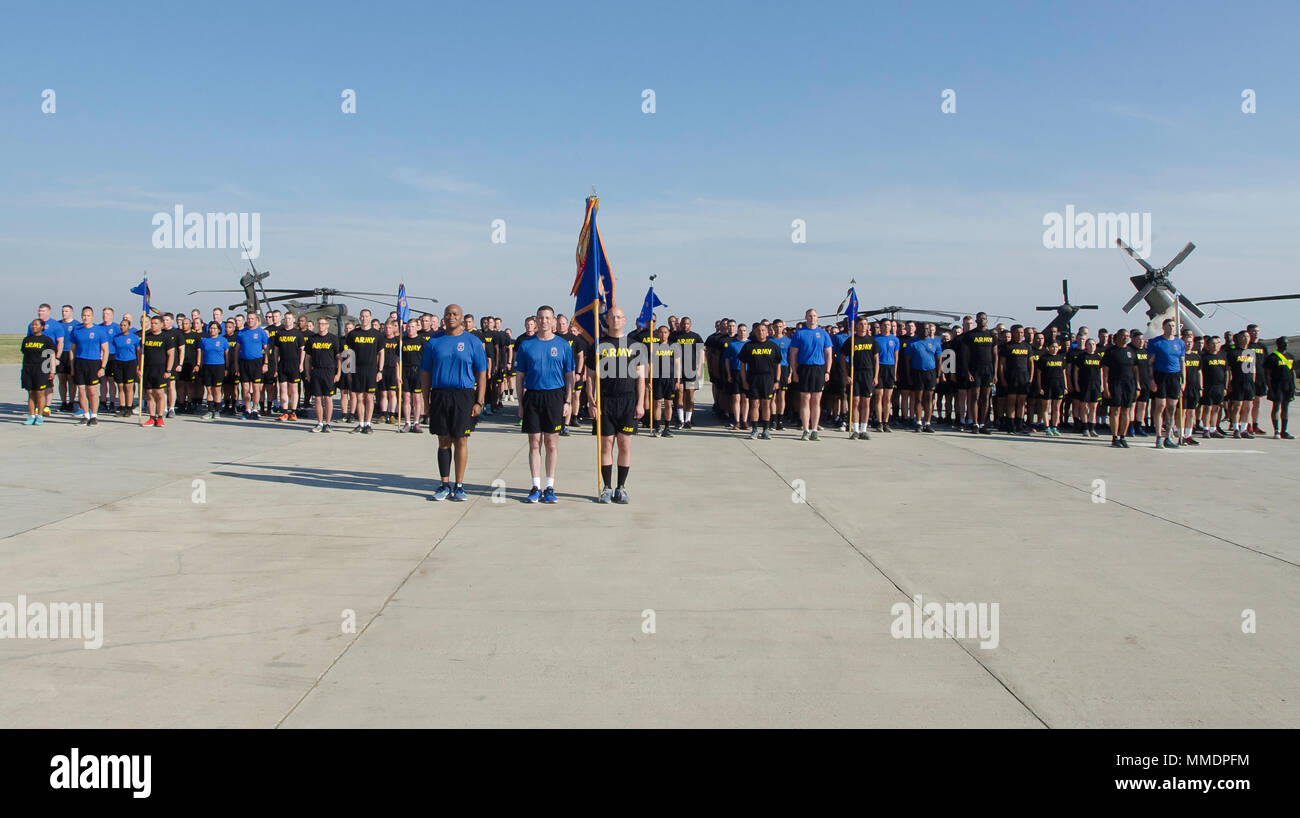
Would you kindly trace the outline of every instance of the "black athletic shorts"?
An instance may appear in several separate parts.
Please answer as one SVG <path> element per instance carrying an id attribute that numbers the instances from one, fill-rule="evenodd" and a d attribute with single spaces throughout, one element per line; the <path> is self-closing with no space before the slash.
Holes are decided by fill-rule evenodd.
<path id="1" fill-rule="evenodd" d="M 1267 396 L 1270 401 L 1283 403 L 1293 401 L 1295 394 L 1295 389 L 1294 380 L 1290 383 L 1280 384 L 1271 384 L 1267 391 Z"/>
<path id="2" fill-rule="evenodd" d="M 66 349 L 61 356 L 57 370 L 57 374 L 69 375 L 73 373 L 73 353 Z"/>
<path id="3" fill-rule="evenodd" d="M 601 436 L 605 437 L 617 434 L 634 435 L 638 424 L 635 414 L 637 401 L 635 393 L 623 395 L 601 396 Z"/>
<path id="4" fill-rule="evenodd" d="M 98 385 L 100 380 L 99 374 L 100 364 L 100 359 L 85 359 L 79 358 L 74 360 L 74 384 L 78 386 L 89 386 Z"/>
<path id="5" fill-rule="evenodd" d="M 309 389 L 312 397 L 332 397 L 336 391 L 335 371 L 331 369 L 313 369 L 309 381 Z"/>
<path id="6" fill-rule="evenodd" d="M 398 389 L 398 382 L 397 369 L 385 367 L 383 371 L 383 376 L 378 385 L 378 389 L 389 391 Z"/>
<path id="7" fill-rule="evenodd" d="M 143 373 L 143 385 L 146 390 L 154 390 L 165 389 L 167 385 L 167 375 L 165 365 L 145 365 Z"/>
<path id="8" fill-rule="evenodd" d="M 996 383 L 996 373 L 992 365 L 979 365 L 971 368 L 970 373 L 973 382 L 969 387 L 993 387 Z"/>
<path id="9" fill-rule="evenodd" d="M 728 369 L 726 377 L 720 385 L 727 396 L 736 395 L 741 393 L 741 387 L 738 371 Z"/>
<path id="10" fill-rule="evenodd" d="M 882 365 L 880 371 L 878 388 L 882 390 L 891 390 L 895 388 L 895 378 L 896 370 L 894 365 Z"/>
<path id="11" fill-rule="evenodd" d="M 1202 406 L 1219 406 L 1224 402 L 1225 394 L 1225 384 L 1217 384 L 1206 387 L 1202 390 L 1200 404 Z"/>
<path id="12" fill-rule="evenodd" d="M 237 363 L 240 383 L 260 383 L 263 377 L 261 369 L 264 363 L 264 359 L 258 358 L 249 360 L 243 359 L 239 359 Z"/>
<path id="13" fill-rule="evenodd" d="M 302 381 L 302 373 L 299 367 L 297 357 L 293 356 L 291 357 L 284 357 L 280 359 L 277 373 L 279 381 L 286 383 L 298 383 Z"/>
<path id="14" fill-rule="evenodd" d="M 1182 374 L 1177 372 L 1173 373 L 1164 373 L 1156 372 L 1154 376 L 1156 388 L 1153 393 L 1152 397 L 1164 400 L 1177 400 L 1182 392 Z"/>
<path id="15" fill-rule="evenodd" d="M 1252 401 L 1255 397 L 1254 380 L 1242 377 L 1234 379 L 1228 395 L 1228 400 L 1232 402 L 1241 402 Z"/>
<path id="16" fill-rule="evenodd" d="M 132 384 L 136 383 L 137 377 L 137 360 L 132 360 L 128 361 L 115 361 L 111 364 L 115 371 L 114 380 L 119 384 Z"/>
<path id="17" fill-rule="evenodd" d="M 189 382 L 195 380 L 196 376 L 194 371 L 196 360 L 183 361 L 181 371 L 176 376 L 176 380 L 183 382 Z"/>
<path id="18" fill-rule="evenodd" d="M 1095 403 L 1099 401 L 1101 397 L 1101 393 L 1100 384 L 1092 383 L 1094 384 L 1085 384 L 1077 393 L 1077 399 L 1086 403 Z"/>
<path id="19" fill-rule="evenodd" d="M 522 432 L 530 434 L 554 434 L 559 432 L 563 425 L 563 408 L 566 388 L 544 390 L 532 389 L 525 392 L 522 408 Z"/>
<path id="20" fill-rule="evenodd" d="M 653 382 L 653 398 L 656 400 L 672 400 L 676 398 L 679 383 L 676 379 L 660 378 L 656 378 Z"/>
<path id="21" fill-rule="evenodd" d="M 1011 396 L 1023 396 L 1028 395 L 1029 383 L 1027 374 L 1021 373 L 1008 373 L 1007 379 L 1003 389 L 1003 394 Z"/>
<path id="22" fill-rule="evenodd" d="M 50 388 L 52 380 L 51 376 L 38 368 L 34 369 L 25 367 L 21 369 L 20 378 L 20 386 L 24 391 L 33 392 L 37 392 L 46 390 Z"/>
<path id="23" fill-rule="evenodd" d="M 1063 379 L 1061 380 L 1048 380 L 1043 383 L 1042 388 L 1042 397 L 1051 400 L 1063 399 L 1067 393 L 1066 385 Z"/>
<path id="24" fill-rule="evenodd" d="M 413 367 L 404 367 L 403 372 L 402 389 L 404 393 L 413 394 L 418 394 L 422 393 L 422 376 L 421 371 L 418 366 Z"/>
<path id="25" fill-rule="evenodd" d="M 865 398 L 870 397 L 873 393 L 875 388 L 873 384 L 874 376 L 874 372 L 863 370 L 855 370 L 853 377 L 853 390 L 855 398 Z"/>
<path id="26" fill-rule="evenodd" d="M 210 364 L 201 366 L 201 372 L 200 374 L 202 386 L 206 388 L 220 387 L 224 384 L 226 367 L 223 362 L 222 364 Z"/>
<path id="27" fill-rule="evenodd" d="M 934 391 L 937 385 L 938 375 L 938 368 L 927 370 L 912 369 L 912 373 L 915 384 L 915 391 Z"/>
<path id="28" fill-rule="evenodd" d="M 378 371 L 377 367 L 373 366 L 364 367 L 358 366 L 356 371 L 351 377 L 351 387 L 350 391 L 361 393 L 375 393 L 377 388 L 377 375 Z"/>
<path id="29" fill-rule="evenodd" d="M 766 400 L 773 397 L 775 390 L 775 382 L 773 376 L 750 376 L 747 378 L 748 388 L 746 392 L 747 397 L 753 400 Z"/>
<path id="30" fill-rule="evenodd" d="M 1109 384 L 1110 393 L 1109 406 L 1119 408 L 1129 408 L 1135 403 L 1136 385 L 1132 380 L 1114 381 Z"/>
<path id="31" fill-rule="evenodd" d="M 1201 394 L 1202 391 L 1199 385 L 1189 385 L 1183 390 L 1182 397 L 1183 409 L 1190 409 L 1194 408 L 1200 404 Z"/>
<path id="32" fill-rule="evenodd" d="M 822 364 L 798 364 L 798 380 L 796 384 L 796 391 L 804 393 L 820 393 L 824 391 L 826 386 L 826 366 Z"/>
<path id="33" fill-rule="evenodd" d="M 476 420 L 473 416 L 473 407 L 477 399 L 477 389 L 435 389 L 428 394 L 429 429 L 432 434 L 454 438 L 465 438 L 472 433 Z"/>

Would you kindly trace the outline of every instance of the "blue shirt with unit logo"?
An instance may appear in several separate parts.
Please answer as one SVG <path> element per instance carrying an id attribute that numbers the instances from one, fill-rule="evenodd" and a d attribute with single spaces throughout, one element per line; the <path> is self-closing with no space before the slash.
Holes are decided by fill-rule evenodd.
<path id="1" fill-rule="evenodd" d="M 477 386 L 477 374 L 487 370 L 486 352 L 481 340 L 467 332 L 454 335 L 446 334 L 431 337 L 424 346 L 420 365 L 421 371 L 431 373 L 431 389 L 471 389 Z"/>
<path id="2" fill-rule="evenodd" d="M 912 370 L 929 371 L 937 368 L 939 358 L 942 354 L 942 341 L 939 337 L 929 338 L 913 338 L 908 345 L 907 352 Z"/>
<path id="3" fill-rule="evenodd" d="M 895 335 L 874 335 L 879 351 L 878 359 L 881 366 L 891 366 L 896 364 L 896 356 L 901 346 L 900 339 Z"/>
<path id="4" fill-rule="evenodd" d="M 199 345 L 200 358 L 202 365 L 224 365 L 226 361 L 226 356 L 229 350 L 229 342 L 225 337 L 220 335 L 216 337 L 206 336 L 200 340 Z"/>
<path id="5" fill-rule="evenodd" d="M 827 363 L 826 356 L 826 348 L 833 346 L 832 338 L 823 328 L 803 328 L 796 331 L 792 339 L 791 348 L 797 352 L 797 365 L 823 365 Z"/>
<path id="6" fill-rule="evenodd" d="M 237 333 L 236 340 L 239 351 L 239 359 L 244 360 L 256 360 L 264 357 L 265 350 L 269 343 L 269 335 L 259 326 L 257 329 L 246 328 Z"/>
<path id="7" fill-rule="evenodd" d="M 549 340 L 544 341 L 535 336 L 521 343 L 517 351 L 515 366 L 517 372 L 524 374 L 524 389 L 529 390 L 551 390 L 565 387 L 565 373 L 574 371 L 575 363 L 571 345 L 563 338 L 556 336 Z"/>
<path id="8" fill-rule="evenodd" d="M 140 337 L 136 332 L 124 333 L 120 333 L 112 339 L 112 345 L 113 358 L 120 362 L 128 362 L 135 361 L 137 357 L 137 351 L 140 347 L 141 341 Z"/>
<path id="9" fill-rule="evenodd" d="M 99 360 L 102 356 L 103 346 L 109 343 L 109 338 L 102 326 L 93 325 L 89 327 L 79 326 L 72 330 L 71 336 L 76 358 L 83 360 Z"/>
<path id="10" fill-rule="evenodd" d="M 1186 346 L 1183 340 L 1179 338 L 1165 338 L 1161 336 L 1148 342 L 1147 349 L 1154 358 L 1154 372 L 1166 374 L 1180 373 L 1182 369 L 1182 362 L 1186 352 Z"/>
<path id="11" fill-rule="evenodd" d="M 782 367 L 788 366 L 788 352 L 790 348 L 792 339 L 783 335 L 780 337 L 770 339 L 777 345 L 781 352 L 781 358 L 780 363 Z"/>

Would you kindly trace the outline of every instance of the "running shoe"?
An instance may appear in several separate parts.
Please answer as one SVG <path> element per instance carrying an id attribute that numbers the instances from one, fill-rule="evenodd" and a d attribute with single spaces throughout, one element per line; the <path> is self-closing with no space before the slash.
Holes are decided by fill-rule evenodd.
<path id="1" fill-rule="evenodd" d="M 526 502 L 531 503 L 537 503 L 541 501 L 542 497 L 542 491 L 537 487 L 534 486 L 526 498 Z"/>
<path id="2" fill-rule="evenodd" d="M 615 489 L 612 498 L 612 502 L 619 504 L 627 504 L 630 502 L 630 498 L 625 488 L 621 487 Z"/>
<path id="3" fill-rule="evenodd" d="M 818 430 L 812 430 L 809 440 L 813 441 L 819 441 L 820 439 Z"/>
<path id="4" fill-rule="evenodd" d="M 771 440 L 771 428 L 765 428 L 760 435 L 760 439 L 767 440 Z"/>
<path id="5" fill-rule="evenodd" d="M 30 415 L 24 420 L 23 425 L 30 426 L 36 426 L 37 416 L 33 415 Z"/>
<path id="6" fill-rule="evenodd" d="M 608 504 L 612 502 L 613 492 L 608 487 L 602 488 L 602 490 L 598 498 L 598 502 L 604 504 Z M 533 492 L 537 492 L 535 488 Z"/>
<path id="7" fill-rule="evenodd" d="M 458 486 L 453 489 L 449 500 L 456 502 L 463 502 L 468 499 L 463 487 Z"/>
<path id="8" fill-rule="evenodd" d="M 451 490 L 448 484 L 444 483 L 440 485 L 428 499 L 432 501 L 440 501 L 448 499 L 451 495 Z"/>
<path id="9" fill-rule="evenodd" d="M 541 502 L 549 504 L 553 504 L 558 502 L 558 498 L 552 486 L 547 486 L 543 492 L 541 498 Z"/>

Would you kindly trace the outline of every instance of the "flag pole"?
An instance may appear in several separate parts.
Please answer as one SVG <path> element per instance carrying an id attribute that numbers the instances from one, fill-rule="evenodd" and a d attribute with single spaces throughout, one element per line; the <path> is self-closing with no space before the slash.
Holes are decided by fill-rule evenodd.
<path id="1" fill-rule="evenodd" d="M 397 403 L 397 423 L 400 431 L 403 417 L 404 394 L 402 380 L 403 369 L 402 352 L 405 336 L 405 325 L 401 319 L 399 302 L 399 318 L 397 354 L 398 358 L 396 371 L 397 379 L 396 399 Z M 404 282 L 399 282 L 399 292 L 404 286 Z"/>
<path id="2" fill-rule="evenodd" d="M 854 397 L 855 361 L 854 347 L 856 335 L 856 308 L 853 315 L 849 316 L 850 324 L 848 329 L 849 335 L 848 343 L 849 347 L 850 377 L 848 393 L 849 399 L 849 416 L 851 433 L 855 431 L 855 401 Z M 851 279 L 851 291 L 854 297 L 850 300 L 856 300 L 856 294 L 854 290 L 855 279 Z"/>
<path id="3" fill-rule="evenodd" d="M 648 365 L 649 377 L 649 391 L 651 434 L 657 428 L 656 419 L 657 402 L 654 396 L 654 382 L 656 362 L 654 352 L 654 341 L 655 337 L 653 312 L 654 308 L 652 300 L 650 309 L 651 314 L 645 331 L 649 333 Z M 652 286 L 656 276 L 651 274 L 650 279 Z"/>
<path id="4" fill-rule="evenodd" d="M 1185 350 L 1181 370 L 1180 387 L 1174 419 L 1177 425 L 1179 441 L 1181 445 L 1181 434 L 1183 418 L 1182 402 L 1186 376 L 1186 348 Z M 1173 303 L 1175 314 L 1176 332 L 1175 337 L 1181 340 L 1181 308 L 1179 303 L 1177 286 L 1171 283 L 1174 294 Z"/>
<path id="5" fill-rule="evenodd" d="M 600 345 L 601 327 L 600 302 L 599 298 L 593 305 L 594 318 L 593 325 L 595 329 L 593 347 L 595 379 L 596 430 L 597 498 L 603 489 L 603 460 L 602 456 L 603 440 L 602 429 L 603 407 L 600 384 L 600 370 L 601 364 Z M 600 255 L 597 251 L 593 257 L 594 276 L 598 295 L 600 279 L 599 262 Z M 594 249 L 592 242 L 593 236 L 589 234 L 587 253 L 593 253 Z M 596 200 L 594 185 L 590 199 Z M 596 233 L 594 225 L 591 232 Z"/>

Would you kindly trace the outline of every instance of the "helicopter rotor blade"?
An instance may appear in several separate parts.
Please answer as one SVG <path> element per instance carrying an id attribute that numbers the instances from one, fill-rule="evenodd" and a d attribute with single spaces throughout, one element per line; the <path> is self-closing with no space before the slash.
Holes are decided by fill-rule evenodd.
<path id="1" fill-rule="evenodd" d="M 1161 270 L 1166 274 L 1179 264 L 1195 249 L 1195 245 L 1190 242 Z"/>
<path id="2" fill-rule="evenodd" d="M 1144 287 L 1137 292 L 1122 308 L 1123 312 L 1127 313 L 1131 311 L 1136 304 L 1145 299 L 1145 297 L 1155 289 L 1154 283 L 1147 283 Z"/>
<path id="3" fill-rule="evenodd" d="M 1199 305 L 1213 305 L 1229 303 L 1244 303 L 1270 301 L 1279 300 L 1300 299 L 1300 294 L 1291 294 L 1287 295 L 1279 295 L 1263 297 L 1227 299 L 1209 301 L 1195 302 Z"/>
<path id="4" fill-rule="evenodd" d="M 1157 270 L 1145 260 L 1138 255 L 1132 248 L 1121 239 L 1117 237 L 1116 241 L 1117 245 L 1141 265 L 1148 273 L 1155 274 Z"/>

